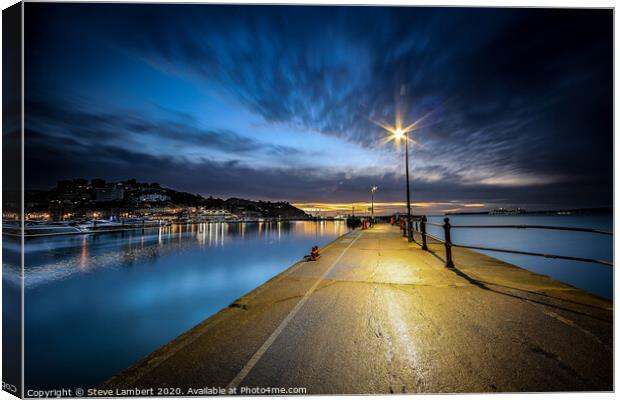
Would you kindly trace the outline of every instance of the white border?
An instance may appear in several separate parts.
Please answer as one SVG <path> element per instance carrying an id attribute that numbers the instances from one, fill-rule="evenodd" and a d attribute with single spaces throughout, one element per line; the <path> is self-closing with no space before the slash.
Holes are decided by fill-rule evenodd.
<path id="1" fill-rule="evenodd" d="M 133 0 L 132 3 L 190 3 L 213 4 L 263 4 L 350 5 L 437 6 L 497 7 L 545 7 L 568 8 L 615 8 L 615 2 L 607 0 L 592 0 L 588 1 L 580 0 L 549 0 L 539 1 L 527 0 L 523 1 L 487 0 L 470 1 L 464 0 L 438 1 L 429 0 L 423 1 L 399 0 L 389 0 L 385 2 L 373 1 L 331 0 L 291 0 L 278 2 L 274 1 L 254 0 L 234 1 L 213 1 Z M 614 393 L 574 393 L 542 394 L 496 394 L 474 395 L 456 395 L 462 397 L 483 396 L 487 399 L 531 399 L 543 396 L 547 399 L 580 399 L 586 397 L 590 399 L 606 399 L 615 397 Z M 620 167 L 615 158 L 620 145 L 615 139 L 616 123 L 616 116 L 620 112 L 620 108 L 615 100 L 617 84 L 615 78 L 618 68 L 616 45 L 618 37 L 618 33 L 615 28 L 615 10 L 614 13 L 614 210 L 618 204 L 617 201 L 620 189 L 616 183 Z M 614 371 L 615 385 L 619 382 L 619 372 L 615 356 L 615 352 L 618 335 L 617 323 L 614 319 Z M 23 135 L 24 123 L 24 116 L 22 111 L 22 188 L 24 183 L 24 167 L 23 163 L 24 147 Z M 313 398 L 334 398 L 338 396 L 287 396 L 304 399 Z M 22 355 L 23 353 L 24 294 L 22 290 Z M 0 0 L 3 10 L 17 2 L 10 0 Z M 22 74 L 24 57 L 23 50 L 24 43 L 23 18 L 23 6 L 22 9 Z M 0 390 L 0 400 L 16 398 L 5 392 Z M 454 398 L 455 395 L 432 395 L 436 398 Z M 22 110 L 24 110 L 24 83 L 22 79 Z M 614 273 L 614 294 L 619 275 Z M 614 227 L 618 225 L 618 215 L 614 212 Z M 394 398 L 391 396 L 372 396 L 376 398 Z M 23 250 L 22 252 L 22 288 L 23 284 Z M 617 242 L 614 235 L 614 257 Z M 1 163 L 0 164 L 0 185 L 2 184 Z M 23 209 L 24 204 L 22 198 L 22 224 L 24 216 Z M 22 390 L 24 390 L 23 379 L 23 363 L 22 366 Z M 102 2 L 85 0 L 80 2 Z M 2 195 L 0 190 L 0 204 L 2 199 Z M 111 3 L 117 1 L 105 1 Z M 2 86 L 0 81 L 0 92 Z M 258 399 L 260 397 L 249 397 Z"/>

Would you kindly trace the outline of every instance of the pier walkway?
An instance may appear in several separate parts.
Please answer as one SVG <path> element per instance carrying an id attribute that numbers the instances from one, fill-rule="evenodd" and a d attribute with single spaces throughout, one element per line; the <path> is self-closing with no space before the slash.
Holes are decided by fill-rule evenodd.
<path id="1" fill-rule="evenodd" d="M 613 366 L 612 303 L 569 286 L 468 250 L 454 249 L 455 269 L 445 268 L 441 259 L 441 246 L 429 246 L 435 253 L 421 250 L 419 246 L 402 238 L 398 228 L 380 224 L 366 231 L 356 230 L 336 240 L 321 251 L 322 256 L 318 262 L 300 262 L 104 384 L 103 388 L 181 388 L 183 395 L 190 388 L 218 387 L 305 388 L 308 394 L 332 393 L 336 394 L 373 393 L 605 390 L 613 390 Z"/>

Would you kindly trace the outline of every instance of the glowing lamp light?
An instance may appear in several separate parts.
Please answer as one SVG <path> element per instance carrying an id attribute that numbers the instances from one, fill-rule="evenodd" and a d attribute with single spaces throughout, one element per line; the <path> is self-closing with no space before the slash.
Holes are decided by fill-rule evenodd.
<path id="1" fill-rule="evenodd" d="M 400 128 L 398 128 L 394 130 L 394 138 L 397 140 L 399 140 L 404 136 L 405 132 L 405 131 Z"/>

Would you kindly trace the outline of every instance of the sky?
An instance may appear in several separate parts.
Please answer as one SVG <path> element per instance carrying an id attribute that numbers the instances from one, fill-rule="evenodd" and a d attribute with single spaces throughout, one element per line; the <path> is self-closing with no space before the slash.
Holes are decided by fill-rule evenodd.
<path id="1" fill-rule="evenodd" d="M 79 177 L 121 180 L 132 178 L 207 196 L 290 201 L 307 209 L 348 207 L 353 202 L 364 204 L 370 200 L 370 187 L 379 186 L 374 199 L 385 207 L 401 207 L 405 198 L 404 145 L 391 141 L 381 124 L 416 124 L 409 143 L 411 190 L 413 205 L 429 211 L 478 211 L 502 206 L 541 209 L 611 206 L 613 201 L 613 19 L 612 10 L 272 6 L 25 3 L 26 186 L 31 189 L 50 189 L 59 180 Z"/>

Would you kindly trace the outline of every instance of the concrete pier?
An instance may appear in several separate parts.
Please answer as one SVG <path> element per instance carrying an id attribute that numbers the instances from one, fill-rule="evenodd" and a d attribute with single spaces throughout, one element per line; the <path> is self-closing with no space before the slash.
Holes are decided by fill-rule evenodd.
<path id="1" fill-rule="evenodd" d="M 430 253 L 402 237 L 398 228 L 383 224 L 366 231 L 356 230 L 336 240 L 321 251 L 322 257 L 316 262 L 300 262 L 105 383 L 103 389 L 180 387 L 181 395 L 196 394 L 187 390 L 209 387 L 305 388 L 307 394 L 400 393 L 560 391 L 613 391 L 613 313 L 612 302 L 542 276 L 468 250 L 454 249 L 455 269 L 444 268 L 441 246 L 430 243 Z"/>

